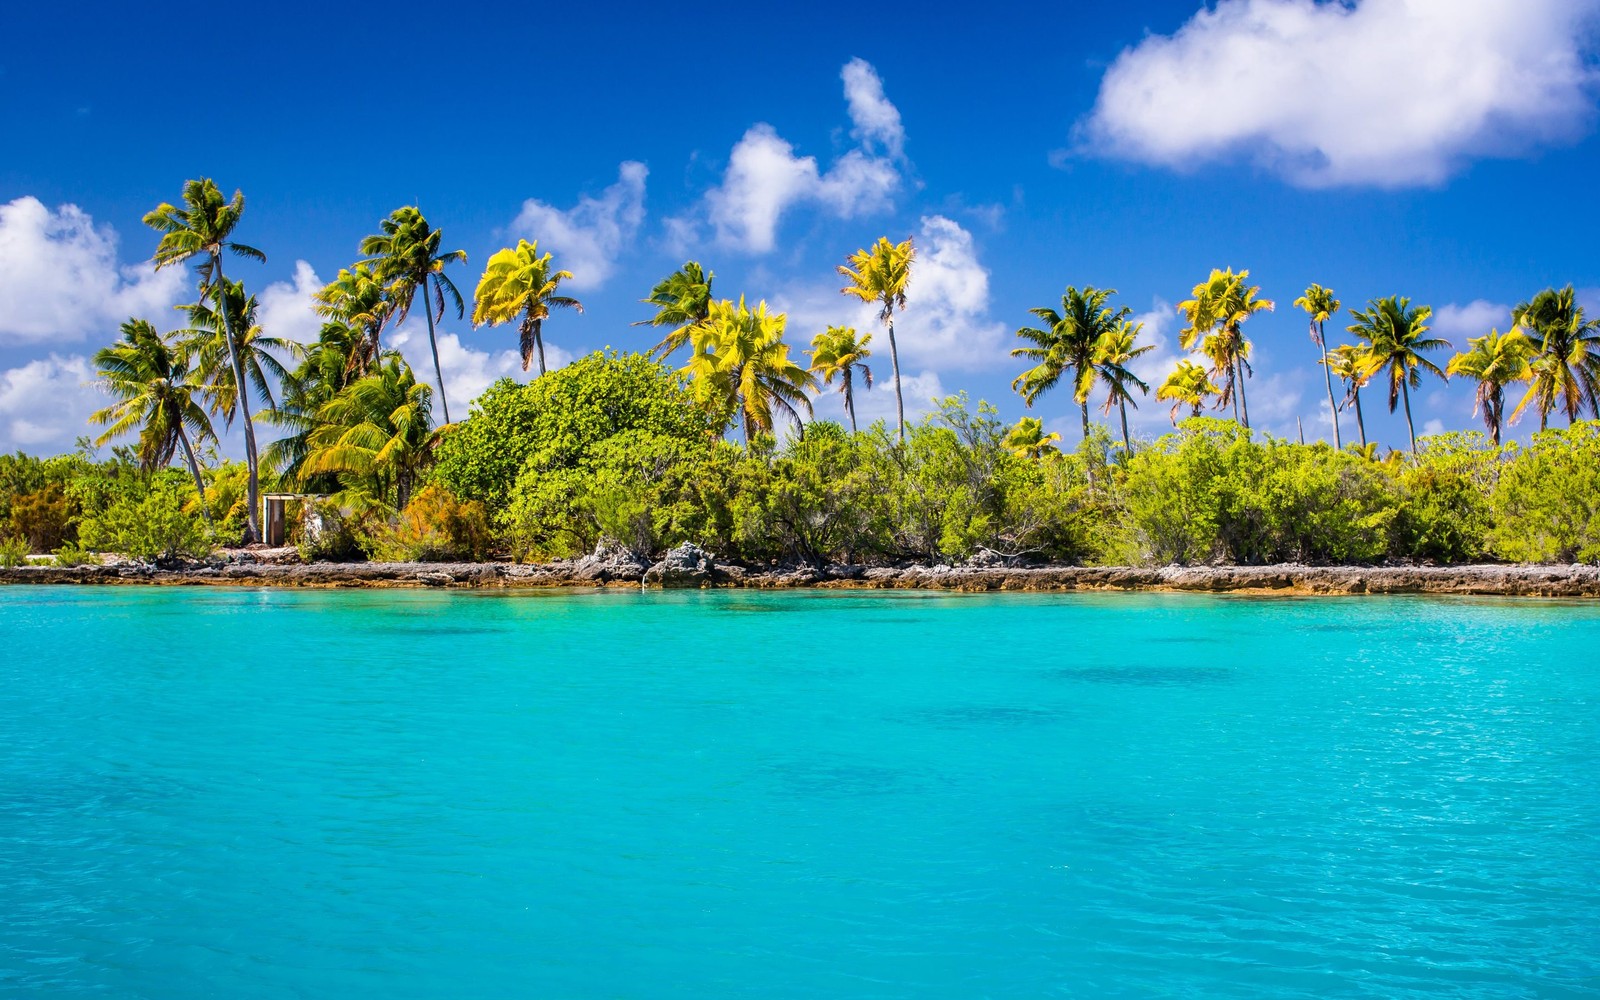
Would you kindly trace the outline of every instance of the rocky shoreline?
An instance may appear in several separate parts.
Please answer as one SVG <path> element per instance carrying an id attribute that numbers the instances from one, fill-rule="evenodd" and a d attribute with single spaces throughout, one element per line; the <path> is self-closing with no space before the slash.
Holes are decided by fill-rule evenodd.
<path id="1" fill-rule="evenodd" d="M 621 549 L 601 549 L 584 558 L 529 565 L 503 563 L 299 563 L 277 554 L 234 553 L 211 561 L 170 568 L 134 563 L 64 567 L 36 565 L 0 568 L 0 584 L 128 584 L 254 586 L 324 588 L 756 588 L 910 589 L 971 592 L 1170 591 L 1282 595 L 1439 594 L 1573 598 L 1600 598 L 1600 567 L 1579 565 L 1378 566 L 1374 567 L 1285 565 L 1258 566 L 1116 567 L 972 565 L 867 567 L 854 565 L 749 567 L 719 563 L 698 547 L 686 544 L 653 565 Z"/>

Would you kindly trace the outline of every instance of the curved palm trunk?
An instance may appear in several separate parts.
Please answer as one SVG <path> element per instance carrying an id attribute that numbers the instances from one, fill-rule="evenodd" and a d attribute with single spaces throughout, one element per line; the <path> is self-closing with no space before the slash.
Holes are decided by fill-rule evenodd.
<path id="1" fill-rule="evenodd" d="M 1131 456 L 1132 452 L 1126 412 L 1126 406 L 1125 399 L 1119 397 L 1118 401 L 1125 454 Z"/>
<path id="2" fill-rule="evenodd" d="M 852 372 L 847 368 L 844 372 L 842 378 L 842 386 L 845 408 L 849 419 L 852 435 L 858 432 L 856 416 L 853 403 L 853 395 Z"/>
<path id="3" fill-rule="evenodd" d="M 1247 402 L 1245 395 L 1245 380 L 1244 361 L 1241 355 L 1236 355 L 1235 359 L 1237 374 L 1237 383 L 1236 396 L 1238 405 L 1242 413 L 1242 424 L 1247 430 L 1250 426 Z"/>
<path id="4" fill-rule="evenodd" d="M 257 447 L 248 397 L 249 393 L 242 362 L 232 329 L 231 319 L 226 303 L 220 253 L 212 253 L 214 279 L 213 296 L 218 312 L 222 319 L 225 338 L 234 375 L 237 401 L 243 420 L 246 449 L 247 471 L 247 496 L 248 508 L 245 544 L 259 542 L 262 537 L 259 524 L 260 509 Z"/>
<path id="5" fill-rule="evenodd" d="M 445 424 L 451 423 L 437 347 L 431 299 L 429 297 L 428 281 L 425 279 L 422 287 L 431 351 L 436 370 L 436 376 L 439 388 L 441 405 L 443 410 Z"/>
<path id="6" fill-rule="evenodd" d="M 213 520 L 205 504 L 205 488 L 198 462 L 190 442 L 180 421 L 177 427 L 178 436 L 184 452 L 187 464 L 194 480 L 202 514 L 208 524 L 212 524 Z"/>
<path id="7" fill-rule="evenodd" d="M 1331 371 L 1328 366 L 1328 353 L 1322 324 L 1318 324 L 1318 344 L 1322 351 L 1323 365 L 1330 409 L 1330 417 L 1333 434 L 1333 440 L 1336 450 L 1342 449 L 1337 409 L 1331 383 Z"/>
<path id="8" fill-rule="evenodd" d="M 1368 443 L 1364 428 L 1364 421 L 1359 396 L 1359 387 L 1352 388 L 1352 401 L 1354 405 L 1356 417 L 1358 425 L 1358 432 L 1362 448 L 1365 449 Z"/>
<path id="9" fill-rule="evenodd" d="M 1497 449 L 1501 444 L 1503 409 L 1503 388 L 1497 385 L 1493 388 L 1488 407 L 1490 418 L 1490 431 L 1493 444 Z"/>
<path id="10" fill-rule="evenodd" d="M 1409 402 L 1409 387 L 1407 382 L 1402 381 L 1402 394 L 1405 414 L 1407 421 L 1413 459 L 1417 457 L 1417 447 L 1411 408 Z"/>
<path id="11" fill-rule="evenodd" d="M 905 438 L 905 427 L 900 368 L 898 361 L 897 345 L 893 320 L 891 316 L 887 321 L 891 353 L 892 370 L 896 402 L 899 444 L 904 444 Z"/>

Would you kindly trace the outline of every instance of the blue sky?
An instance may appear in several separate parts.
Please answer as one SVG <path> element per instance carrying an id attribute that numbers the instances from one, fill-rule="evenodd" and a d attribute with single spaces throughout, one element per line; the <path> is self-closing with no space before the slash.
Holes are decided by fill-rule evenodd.
<path id="1" fill-rule="evenodd" d="M 87 359 L 129 314 L 176 326 L 172 304 L 190 300 L 189 276 L 144 268 L 155 241 L 140 216 L 202 174 L 249 198 L 240 238 L 267 251 L 269 263 L 233 268 L 261 296 L 263 323 L 281 336 L 314 337 L 306 294 L 356 257 L 356 245 L 394 206 L 416 203 L 470 259 L 453 277 L 468 294 L 491 252 L 532 237 L 575 273 L 584 315 L 560 314 L 545 326 L 557 360 L 606 346 L 638 350 L 653 344 L 638 299 L 687 257 L 714 269 L 719 296 L 763 298 L 788 311 L 797 350 L 826 323 L 867 322 L 838 292 L 835 264 L 879 235 L 915 236 L 921 257 L 899 332 L 908 408 L 959 388 L 997 403 L 1009 421 L 1027 412 L 1007 384 L 1021 367 L 1006 355 L 1031 306 L 1055 304 L 1066 284 L 1108 286 L 1145 319 L 1152 385 L 1177 361 L 1175 304 L 1214 266 L 1246 267 L 1279 309 L 1250 323 L 1258 370 L 1248 389 L 1254 423 L 1281 435 L 1327 433 L 1320 373 L 1295 298 L 1310 281 L 1332 286 L 1348 306 L 1396 292 L 1436 307 L 1438 331 L 1462 348 L 1539 288 L 1571 282 L 1600 310 L 1596 31 L 1600 0 L 1366 0 L 1342 6 L 1301 0 L 1221 0 L 1204 9 L 1194 2 L 984 6 L 925 4 L 903 23 L 858 25 L 815 5 L 702 4 L 690 15 L 658 5 L 450 12 L 402 3 L 342 12 L 329 5 L 275 5 L 270 16 L 208 4 L 168 4 L 162 14 L 76 7 L 70 27 L 38 4 L 10 13 L 11 37 L 38 40 L 0 56 L 0 450 L 68 449 L 99 400 Z M 513 328 L 473 330 L 451 317 L 442 346 L 454 414 L 494 376 L 519 372 Z M 1419 427 L 1476 428 L 1469 386 L 1429 383 L 1415 402 Z M 1072 401 L 1059 389 L 1033 411 L 1075 439 Z M 1403 420 L 1383 414 L 1370 393 L 1368 433 L 1392 446 L 1404 441 Z M 858 404 L 864 414 L 892 414 L 885 342 L 879 388 Z M 1146 435 L 1167 427 L 1166 408 L 1150 399 L 1135 424 Z M 422 369 L 426 350 L 415 323 L 393 337 Z M 838 399 L 823 397 L 817 413 L 838 417 Z"/>

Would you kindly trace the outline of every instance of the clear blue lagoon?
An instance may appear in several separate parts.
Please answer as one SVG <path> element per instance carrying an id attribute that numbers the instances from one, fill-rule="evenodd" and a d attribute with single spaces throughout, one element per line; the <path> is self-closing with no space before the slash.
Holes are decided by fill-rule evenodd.
<path id="1" fill-rule="evenodd" d="M 0 590 L 0 995 L 136 998 L 719 998 L 1330 997 L 1571 998 L 1600 996 L 1600 606 L 1579 603 L 1422 599 L 1269 600 L 1188 595 L 973 596 L 908 593 L 543 593 L 333 592 L 61 587 Z"/>

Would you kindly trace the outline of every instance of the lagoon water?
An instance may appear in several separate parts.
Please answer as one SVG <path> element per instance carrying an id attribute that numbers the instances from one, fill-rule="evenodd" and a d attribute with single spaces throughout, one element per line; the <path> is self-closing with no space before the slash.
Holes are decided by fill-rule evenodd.
<path id="1" fill-rule="evenodd" d="M 0 588 L 0 996 L 143 998 L 875 998 L 1170 997 L 1571 998 L 1600 996 L 1600 606 L 1562 602 L 1402 599 L 1265 600 L 1188 595 L 970 596 L 909 593 L 530 593 L 330 592 L 63 587 Z"/>

